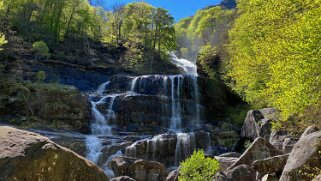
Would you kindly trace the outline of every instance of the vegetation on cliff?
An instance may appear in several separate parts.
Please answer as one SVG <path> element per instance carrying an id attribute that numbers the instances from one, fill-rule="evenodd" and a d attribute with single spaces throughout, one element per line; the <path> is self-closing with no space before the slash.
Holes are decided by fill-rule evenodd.
<path id="1" fill-rule="evenodd" d="M 45 42 L 54 57 L 63 57 L 67 52 L 60 51 L 58 45 L 63 42 L 67 46 L 73 46 L 73 42 L 78 41 L 82 46 L 83 51 L 87 54 L 93 54 L 90 45 L 90 41 L 106 44 L 110 46 L 122 47 L 126 48 L 126 54 L 122 63 L 123 66 L 134 69 L 138 71 L 142 71 L 148 67 L 152 73 L 154 63 L 158 61 L 166 61 L 168 52 L 176 49 L 175 34 L 173 26 L 174 20 L 167 10 L 161 8 L 157 8 L 143 2 L 133 3 L 121 6 L 114 6 L 113 10 L 107 11 L 100 7 L 95 7 L 89 4 L 88 0 L 47 0 L 43 1 L 35 0 L 26 1 L 22 0 L 10 1 L 1 0 L 0 3 L 4 6 L 0 11 L 1 30 L 10 36 L 9 30 L 15 30 L 22 36 L 24 40 L 30 43 Z M 0 36 L 1 42 L 3 42 L 2 36 Z"/>

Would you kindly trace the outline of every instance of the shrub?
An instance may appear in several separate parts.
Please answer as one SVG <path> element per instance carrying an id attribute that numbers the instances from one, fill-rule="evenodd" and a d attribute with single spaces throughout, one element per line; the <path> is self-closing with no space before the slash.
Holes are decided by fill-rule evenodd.
<path id="1" fill-rule="evenodd" d="M 45 78 L 46 80 L 46 75 L 44 71 L 38 71 L 36 74 L 36 78 L 37 82 L 41 82 L 40 83 L 44 82 Z"/>
<path id="2" fill-rule="evenodd" d="M 36 60 L 37 58 L 38 57 L 45 57 L 45 58 L 50 56 L 49 49 L 47 45 L 44 41 L 39 41 L 32 44 L 33 51 L 34 51 L 36 55 Z"/>
<path id="3" fill-rule="evenodd" d="M 183 162 L 182 162 L 180 166 L 180 170 L 179 181 L 205 181 L 212 180 L 214 175 L 215 175 L 219 168 L 219 163 L 217 160 L 207 157 L 205 157 L 205 154 L 203 150 L 197 150 L 199 151 L 194 151 L 192 155 L 187 159 Z"/>
<path id="4" fill-rule="evenodd" d="M 0 52 L 2 50 L 1 46 L 7 43 L 7 40 L 6 40 L 4 35 L 0 33 Z"/>

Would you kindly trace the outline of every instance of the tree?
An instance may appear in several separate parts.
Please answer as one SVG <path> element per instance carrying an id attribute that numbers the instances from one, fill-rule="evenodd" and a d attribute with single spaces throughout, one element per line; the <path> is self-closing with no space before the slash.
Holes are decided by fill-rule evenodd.
<path id="1" fill-rule="evenodd" d="M 2 50 L 1 46 L 7 43 L 7 42 L 4 35 L 0 32 L 0 52 Z M 2 3 L 0 0 L 0 11 L 4 9 L 3 1 Z"/>
<path id="2" fill-rule="evenodd" d="M 286 120 L 290 117 L 295 115 L 302 117 L 305 111 L 320 104 L 321 96 L 321 72 L 320 68 L 321 64 L 320 58 L 321 52 L 320 42 L 321 38 L 321 11 L 320 0 L 311 0 L 307 1 L 295 0 L 274 1 L 272 0 L 240 0 L 238 5 L 239 15 L 230 34 L 229 50 L 231 58 L 229 65 L 229 75 L 232 80 L 231 85 L 233 89 L 243 96 L 245 100 L 257 107 L 270 106 L 280 108 L 282 119 Z"/>
<path id="3" fill-rule="evenodd" d="M 210 7 L 200 10 L 192 17 L 184 19 L 177 23 L 175 26 L 177 43 L 179 48 L 186 48 L 189 50 L 185 58 L 195 61 L 199 52 L 201 47 L 205 45 L 210 44 L 216 47 L 220 52 L 224 51 L 224 44 L 227 43 L 227 35 L 232 23 L 234 19 L 235 10 L 227 10 L 223 9 L 219 6 L 213 6 L 215 7 Z"/>
<path id="4" fill-rule="evenodd" d="M 33 51 L 34 51 L 36 56 L 35 57 L 36 60 L 38 57 L 46 57 L 50 56 L 49 49 L 47 45 L 44 41 L 39 41 L 32 44 Z"/>

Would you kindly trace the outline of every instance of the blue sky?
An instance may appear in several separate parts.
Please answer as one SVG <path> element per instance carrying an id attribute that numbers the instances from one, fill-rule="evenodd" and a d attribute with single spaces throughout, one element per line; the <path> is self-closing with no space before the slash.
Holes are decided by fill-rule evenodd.
<path id="1" fill-rule="evenodd" d="M 199 9 L 206 7 L 210 5 L 215 5 L 219 4 L 221 0 L 144 0 L 146 2 L 156 7 L 160 7 L 166 9 L 172 14 L 176 21 L 177 21 L 183 18 L 191 16 Z M 143 1 L 141 0 L 98 0 L 106 9 L 110 9 L 115 3 L 118 4 L 125 4 L 131 2 Z"/>

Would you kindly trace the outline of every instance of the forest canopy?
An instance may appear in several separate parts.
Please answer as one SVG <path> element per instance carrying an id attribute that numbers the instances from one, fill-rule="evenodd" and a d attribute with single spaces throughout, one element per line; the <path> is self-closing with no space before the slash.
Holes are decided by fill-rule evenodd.
<path id="1" fill-rule="evenodd" d="M 64 41 L 64 39 L 69 37 L 86 39 L 87 38 L 105 43 L 125 44 L 127 43 L 150 48 L 159 53 L 165 53 L 176 48 L 175 39 L 175 32 L 173 27 L 174 21 L 173 17 L 164 9 L 154 7 L 144 2 L 132 3 L 125 5 L 114 6 L 113 10 L 107 11 L 100 7 L 95 7 L 89 4 L 88 0 L 11 0 L 13 1 L 0 0 L 4 7 L 0 9 L 0 18 L 3 31 L 10 29 L 14 29 L 24 36 L 25 39 L 31 42 L 41 41 L 42 40 L 49 44 L 59 41 Z"/>

